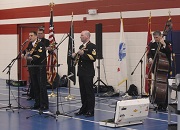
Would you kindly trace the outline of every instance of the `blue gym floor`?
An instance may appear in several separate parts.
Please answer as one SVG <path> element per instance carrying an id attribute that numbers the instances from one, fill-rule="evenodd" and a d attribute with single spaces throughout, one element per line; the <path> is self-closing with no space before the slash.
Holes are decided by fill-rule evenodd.
<path id="1" fill-rule="evenodd" d="M 20 93 L 19 103 L 20 109 L 6 110 L 9 105 L 9 86 L 6 85 L 5 80 L 0 79 L 0 126 L 0 130 L 111 130 L 115 129 L 122 130 L 167 130 L 168 124 L 167 119 L 168 121 L 168 116 L 167 112 L 156 112 L 150 109 L 149 114 L 147 118 L 143 124 L 137 125 L 127 126 L 115 128 L 105 127 L 99 125 L 99 121 L 108 119 L 113 118 L 115 110 L 114 105 L 119 98 L 106 98 L 96 97 L 95 113 L 94 117 L 90 117 L 86 118 L 83 116 L 74 116 L 74 112 L 77 112 L 81 106 L 81 102 L 80 98 L 79 89 L 75 88 L 71 88 L 71 94 L 76 97 L 74 100 L 68 101 L 64 99 L 68 94 L 68 88 L 59 88 L 59 96 L 58 100 L 59 104 L 57 108 L 57 97 L 49 97 L 49 111 L 48 115 L 55 114 L 59 109 L 60 115 L 54 117 L 48 116 L 45 114 L 40 115 L 38 111 L 27 109 L 34 104 L 33 100 L 27 102 L 27 96 L 22 94 L 27 94 L 22 90 L 27 87 L 19 87 Z M 12 104 L 12 108 L 18 106 L 18 87 L 10 86 L 10 104 Z M 176 115 L 173 115 L 172 118 L 175 124 L 178 121 Z M 35 114 L 36 115 L 27 119 L 30 116 Z M 51 90 L 48 90 L 49 95 L 51 92 Z M 2 109 L 1 107 L 6 107 Z M 55 92 L 56 94 L 56 89 Z"/>

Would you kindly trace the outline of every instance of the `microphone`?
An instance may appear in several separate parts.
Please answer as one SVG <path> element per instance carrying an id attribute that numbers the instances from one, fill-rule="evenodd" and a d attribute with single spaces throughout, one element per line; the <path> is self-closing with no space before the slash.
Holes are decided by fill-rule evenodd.
<path id="1" fill-rule="evenodd" d="M 67 34 L 74 42 L 74 38 L 68 33 Z"/>
<path id="2" fill-rule="evenodd" d="M 26 39 L 26 41 L 20 46 L 24 46 L 29 40 L 30 39 Z"/>
<path id="3" fill-rule="evenodd" d="M 130 74 L 133 75 L 135 73 L 133 72 Z"/>

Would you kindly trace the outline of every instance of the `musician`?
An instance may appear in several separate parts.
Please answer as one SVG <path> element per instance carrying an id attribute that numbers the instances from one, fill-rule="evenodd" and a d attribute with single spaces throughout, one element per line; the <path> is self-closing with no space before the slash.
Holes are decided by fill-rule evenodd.
<path id="1" fill-rule="evenodd" d="M 43 44 L 44 42 L 44 44 L 46 48 L 46 50 L 50 50 L 51 48 L 48 46 L 50 45 L 49 40 L 45 38 L 44 29 L 43 27 L 39 27 L 37 31 L 37 35 L 39 42 L 40 40 Z M 26 99 L 29 100 L 31 100 L 35 98 L 34 93 L 36 93 L 32 90 L 34 90 L 33 87 L 32 83 L 32 79 L 30 79 L 30 92 L 28 96 L 30 96 Z M 31 73 L 30 71 L 29 74 Z"/>
<path id="2" fill-rule="evenodd" d="M 149 49 L 148 55 L 147 53 L 149 63 L 152 64 L 154 59 L 155 54 L 159 44 L 162 44 L 160 45 L 160 49 L 159 51 L 166 54 L 166 56 L 169 62 L 169 70 L 168 70 L 170 73 L 171 59 L 171 54 L 172 50 L 170 42 L 167 41 L 163 39 L 161 32 L 157 30 L 157 31 L 154 32 L 153 35 L 155 42 L 151 43 L 150 42 Z M 157 104 L 158 106 L 158 110 L 162 110 L 162 111 L 166 110 L 167 106 L 167 99 L 166 101 L 164 104 Z M 156 60 L 153 65 L 152 70 L 151 72 L 154 73 L 154 67 L 155 69 Z M 167 96 L 165 97 L 167 98 Z"/>
<path id="3" fill-rule="evenodd" d="M 80 57 L 78 63 L 78 70 L 77 74 L 79 77 L 79 82 L 81 98 L 82 106 L 79 111 L 80 112 L 75 113 L 76 116 L 81 115 L 85 115 L 85 117 L 87 117 L 94 116 L 95 98 L 93 87 L 93 78 L 95 74 L 94 66 L 93 62 L 95 62 L 96 58 L 96 45 L 90 42 L 90 32 L 86 30 L 85 30 L 81 32 L 81 36 L 80 37 L 82 43 L 83 43 L 79 48 L 79 50 L 76 55 L 74 52 L 72 55 L 73 59 L 77 54 L 81 56 Z"/>
<path id="4" fill-rule="evenodd" d="M 48 105 L 48 98 L 46 86 L 47 79 L 46 74 L 46 67 L 47 61 L 43 59 L 47 58 L 46 57 L 46 51 L 45 46 L 43 42 L 39 42 L 37 38 L 37 34 L 35 31 L 31 31 L 29 34 L 29 38 L 30 42 L 28 45 L 29 46 L 25 49 L 27 50 L 23 52 L 22 57 L 24 57 L 27 61 L 28 64 L 31 65 L 28 69 L 29 69 L 30 73 L 30 77 L 32 81 L 32 85 L 35 93 L 35 103 L 33 107 L 31 108 L 36 109 L 46 110 L 49 108 Z M 38 65 L 41 65 L 41 68 L 36 66 Z M 36 67 L 33 67 L 34 64 Z"/>
<path id="5" fill-rule="evenodd" d="M 160 30 L 159 32 L 158 30 L 154 32 L 153 35 L 155 42 L 152 43 L 148 46 L 150 46 L 150 50 L 148 54 L 148 57 L 149 63 L 153 63 L 154 56 L 156 52 L 158 45 L 159 44 L 161 44 L 160 52 L 165 53 L 169 62 L 170 65 L 171 61 L 171 54 L 172 50 L 170 42 L 163 39 Z"/>
<path id="6" fill-rule="evenodd" d="M 44 43 L 46 48 L 47 48 L 47 51 L 50 47 L 49 48 L 50 43 L 49 40 L 45 38 L 44 29 L 43 27 L 39 27 L 37 31 L 37 34 L 38 40 Z"/>

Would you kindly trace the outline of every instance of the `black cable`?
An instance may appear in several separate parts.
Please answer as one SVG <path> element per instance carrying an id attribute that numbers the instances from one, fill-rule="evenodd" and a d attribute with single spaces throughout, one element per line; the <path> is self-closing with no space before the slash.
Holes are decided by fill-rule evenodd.
<path id="1" fill-rule="evenodd" d="M 10 91 L 14 99 L 18 105 L 19 106 L 21 107 L 19 108 L 27 109 L 29 109 L 23 106 L 17 101 L 18 99 L 17 100 L 18 97 L 16 98 L 11 89 Z M 19 97 L 19 98 L 20 98 L 21 97 Z"/>
<path id="2" fill-rule="evenodd" d="M 108 106 L 111 108 L 115 108 L 117 106 L 115 105 L 109 104 Z"/>
<path id="3" fill-rule="evenodd" d="M 61 94 L 59 93 L 60 96 L 59 96 L 60 97 L 60 102 L 61 102 L 60 106 L 61 104 L 62 112 L 63 112 L 63 114 L 65 114 L 64 109 L 63 110 L 62 99 L 61 99 L 62 97 Z M 59 105 L 59 101 L 57 105 Z M 58 89 L 58 87 L 56 89 Z M 59 91 L 58 91 L 59 92 Z"/>
<path id="4" fill-rule="evenodd" d="M 69 114 L 76 111 L 80 109 L 80 108 L 67 112 L 64 113 Z"/>
<path id="5" fill-rule="evenodd" d="M 106 98 L 100 98 L 102 99 L 97 98 L 99 99 L 95 101 L 98 102 L 105 100 L 104 102 L 100 102 L 103 103 L 108 101 L 106 100 L 110 100 Z"/>

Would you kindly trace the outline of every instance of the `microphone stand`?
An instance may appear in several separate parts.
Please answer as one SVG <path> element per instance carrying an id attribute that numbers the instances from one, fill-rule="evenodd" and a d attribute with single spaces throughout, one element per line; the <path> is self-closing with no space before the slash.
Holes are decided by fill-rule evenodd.
<path id="1" fill-rule="evenodd" d="M 16 58 L 12 59 L 11 61 L 5 68 L 2 72 L 4 72 L 8 67 L 7 75 L 8 73 L 8 79 L 9 93 L 9 102 L 7 107 L 1 107 L 0 109 L 3 108 L 10 108 L 5 110 L 7 111 L 8 110 L 12 110 L 12 112 L 14 112 L 13 108 L 15 109 L 19 108 L 18 109 L 20 108 L 19 97 L 19 81 L 18 84 L 18 107 L 13 107 L 11 103 L 10 100 L 11 100 L 10 97 L 10 73 L 11 69 L 14 64 L 16 60 L 21 59 L 19 57 L 21 56 L 22 50 L 23 49 L 21 49 L 18 54 Z M 23 48 L 25 44 L 26 42 L 27 44 L 28 39 L 26 39 L 26 41 L 21 45 L 22 47 Z M 18 72 L 18 82 L 19 80 L 19 70 Z M 19 111 L 18 112 L 19 114 Z"/>
<path id="2" fill-rule="evenodd" d="M 143 97 L 142 90 L 143 86 L 142 88 L 142 77 L 143 79 L 142 72 L 142 68 L 143 60 L 142 60 L 148 50 L 146 46 L 146 49 L 144 53 L 140 59 L 136 66 L 132 72 L 131 74 L 132 76 L 140 63 L 141 63 L 141 92 L 140 96 Z"/>
<path id="3" fill-rule="evenodd" d="M 57 102 L 56 100 L 57 107 L 56 114 L 55 114 L 58 118 L 58 115 L 60 115 L 72 117 L 73 116 L 66 115 L 68 114 L 60 113 L 59 108 L 59 100 L 58 87 L 56 88 L 57 92 L 56 91 L 57 95 Z M 61 42 L 57 44 L 55 48 L 54 47 L 52 51 L 51 52 L 51 53 L 55 50 L 57 50 L 57 67 L 56 65 L 57 69 L 57 74 L 58 72 L 58 66 L 59 68 L 58 59 L 58 49 L 60 48 L 58 48 L 66 39 L 67 37 L 68 39 L 69 35 L 68 33 L 67 36 L 63 39 L 60 41 Z M 42 62 L 47 59 L 48 56 L 42 61 Z M 64 37 L 64 36 L 63 35 L 63 37 Z M 57 118 L 56 119 L 57 121 Z"/>
<path id="4" fill-rule="evenodd" d="M 4 107 L 1 107 L 0 109 L 3 108 L 7 108 L 6 111 L 8 110 L 12 110 L 12 112 L 14 112 L 13 108 L 17 109 L 16 108 L 18 107 L 13 107 L 10 101 L 11 100 L 10 97 L 10 74 L 11 68 L 15 62 L 16 59 L 12 59 L 11 61 L 2 72 L 4 72 L 8 67 L 7 75 L 8 73 L 8 84 L 9 88 L 8 86 L 9 90 L 9 99 L 8 106 Z"/>
<path id="5" fill-rule="evenodd" d="M 58 118 L 58 115 L 69 116 L 67 117 L 72 117 L 72 116 L 62 113 L 60 113 L 59 108 L 59 98 L 58 100 L 59 96 L 58 91 L 58 86 L 56 90 L 57 90 L 57 108 L 56 115 Z M 53 51 L 56 49 L 57 49 L 57 74 L 58 72 L 58 48 L 66 39 L 67 38 L 71 35 L 68 34 L 67 35 L 64 39 L 59 42 L 61 43 L 58 43 L 56 47 L 55 47 Z M 56 119 L 57 121 L 57 118 Z"/>

